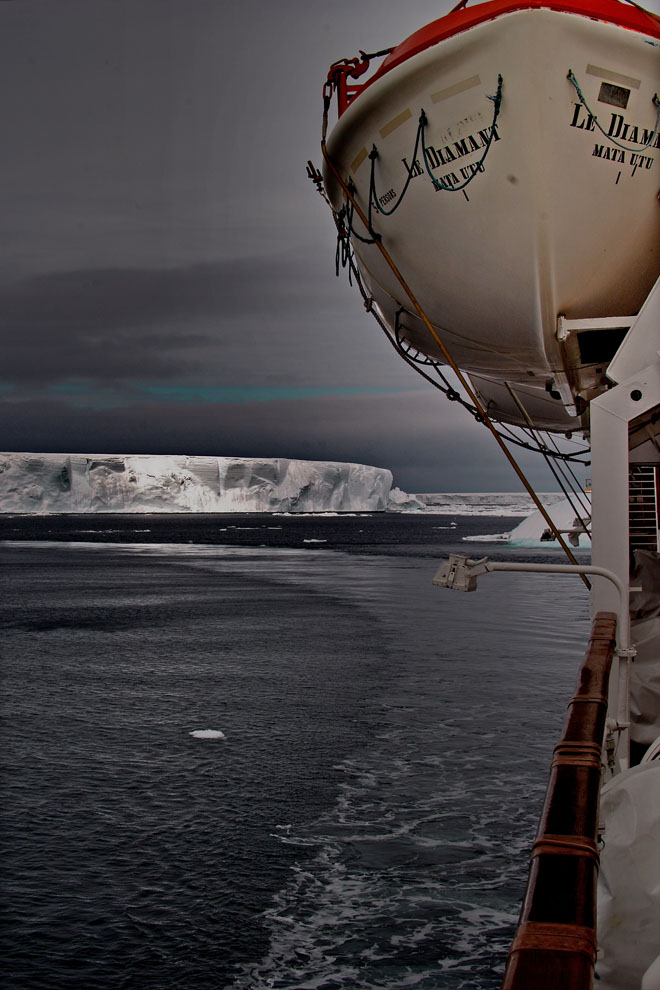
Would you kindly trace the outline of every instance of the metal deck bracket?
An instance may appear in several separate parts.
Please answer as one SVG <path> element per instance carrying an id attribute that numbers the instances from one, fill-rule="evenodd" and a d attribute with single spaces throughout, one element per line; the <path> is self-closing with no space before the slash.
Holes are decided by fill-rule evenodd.
<path id="1" fill-rule="evenodd" d="M 556 336 L 558 341 L 564 342 L 571 333 L 608 329 L 629 329 L 635 321 L 636 316 L 607 317 L 583 319 L 567 319 L 564 315 L 560 314 L 557 319 L 557 327 Z"/>

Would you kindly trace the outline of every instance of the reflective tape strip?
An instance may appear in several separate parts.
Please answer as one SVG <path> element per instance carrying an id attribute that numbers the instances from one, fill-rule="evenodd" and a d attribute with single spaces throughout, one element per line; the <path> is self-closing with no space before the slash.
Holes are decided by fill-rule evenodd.
<path id="1" fill-rule="evenodd" d="M 434 103 L 443 101 L 451 97 L 481 84 L 479 74 L 441 90 L 431 94 L 431 99 Z"/>
<path id="2" fill-rule="evenodd" d="M 615 83 L 633 88 L 639 89 L 641 85 L 641 80 L 618 73 L 617 72 L 589 64 L 586 69 L 587 74 Z"/>
<path id="3" fill-rule="evenodd" d="M 359 167 L 367 157 L 367 150 L 363 147 L 358 153 L 353 161 L 351 165 L 351 171 L 356 172 Z"/>
<path id="4" fill-rule="evenodd" d="M 379 132 L 382 138 L 386 137 L 404 123 L 412 117 L 412 112 L 408 107 L 406 110 L 402 111 L 380 129 Z"/>

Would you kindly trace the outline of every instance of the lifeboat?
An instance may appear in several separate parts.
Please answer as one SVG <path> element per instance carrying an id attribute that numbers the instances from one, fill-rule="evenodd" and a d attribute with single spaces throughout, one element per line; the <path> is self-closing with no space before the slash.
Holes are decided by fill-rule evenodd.
<path id="1" fill-rule="evenodd" d="M 403 345 L 443 365 L 450 358 L 467 375 L 490 419 L 560 432 L 588 427 L 588 402 L 606 386 L 607 367 L 660 273 L 660 19 L 638 7 L 614 0 L 495 0 L 467 8 L 461 5 L 392 48 L 371 76 L 373 56 L 344 60 L 332 67 L 326 86 L 326 114 L 332 93 L 337 95 L 338 119 L 325 142 L 324 187 L 336 213 L 349 218 L 351 243 L 358 268 L 378 313 Z M 390 254 L 402 279 L 386 261 L 381 246 Z"/>

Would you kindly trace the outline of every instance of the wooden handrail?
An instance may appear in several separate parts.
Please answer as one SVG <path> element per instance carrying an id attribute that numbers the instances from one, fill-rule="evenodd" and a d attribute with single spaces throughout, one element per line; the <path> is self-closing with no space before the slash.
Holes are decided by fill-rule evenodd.
<path id="1" fill-rule="evenodd" d="M 599 859 L 597 845 L 598 811 L 601 776 L 601 751 L 605 729 L 609 675 L 615 647 L 616 616 L 603 612 L 596 615 L 584 661 L 579 673 L 577 690 L 569 705 L 569 714 L 561 740 L 555 749 L 546 797 L 536 840 L 533 845 L 528 879 L 517 931 L 508 956 L 501 990 L 592 990 L 596 951 L 596 886 Z"/>

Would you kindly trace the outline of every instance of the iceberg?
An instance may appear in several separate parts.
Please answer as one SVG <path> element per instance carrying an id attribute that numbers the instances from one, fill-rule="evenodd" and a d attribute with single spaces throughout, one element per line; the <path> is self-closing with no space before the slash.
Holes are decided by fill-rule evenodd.
<path id="1" fill-rule="evenodd" d="M 408 494 L 397 487 L 393 487 L 390 491 L 388 499 L 387 512 L 400 512 L 423 513 L 427 511 L 426 505 L 421 501 L 419 496 Z"/>
<path id="2" fill-rule="evenodd" d="M 172 513 L 283 512 L 300 513 L 323 512 L 386 512 L 393 478 L 390 470 L 361 464 L 273 458 L 223 457 L 174 455 L 62 454 L 0 453 L 0 512 L 20 514 L 78 513 Z M 400 492 L 396 499 L 405 502 L 411 498 Z"/>
<path id="3" fill-rule="evenodd" d="M 567 540 L 575 546 L 582 548 L 591 548 L 591 539 L 589 534 L 583 531 L 582 523 L 576 515 L 576 509 L 565 497 L 546 508 L 551 519 Z M 556 538 L 542 539 L 549 526 L 539 511 L 535 510 L 522 521 L 509 535 L 508 543 L 512 546 L 530 548 L 547 547 L 545 548 L 560 547 Z M 588 526 L 590 513 L 577 502 L 576 507 L 581 510 L 580 516 Z M 586 492 L 581 500 L 590 508 L 590 497 Z"/>

